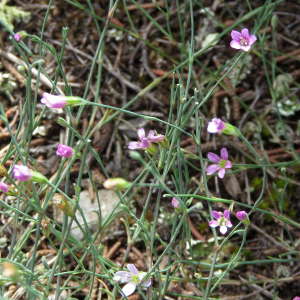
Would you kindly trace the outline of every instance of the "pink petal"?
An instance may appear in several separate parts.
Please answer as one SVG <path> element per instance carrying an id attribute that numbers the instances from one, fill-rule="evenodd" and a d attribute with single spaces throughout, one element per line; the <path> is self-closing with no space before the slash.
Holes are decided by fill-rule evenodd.
<path id="1" fill-rule="evenodd" d="M 229 161 L 227 161 L 225 165 L 225 168 L 232 168 L 232 163 Z"/>
<path id="2" fill-rule="evenodd" d="M 238 42 L 234 40 L 232 42 L 231 40 L 230 46 L 235 49 L 241 49 L 242 46 L 241 46 L 240 42 Z"/>
<path id="3" fill-rule="evenodd" d="M 228 220 L 226 224 L 227 227 L 230 228 L 233 226 L 230 220 Z"/>
<path id="4" fill-rule="evenodd" d="M 212 216 L 216 219 L 220 219 L 221 217 L 222 216 L 218 213 L 220 212 L 214 211 L 212 211 Z"/>
<path id="5" fill-rule="evenodd" d="M 128 147 L 129 149 L 134 150 L 142 148 L 141 147 L 140 143 L 138 142 L 129 142 Z"/>
<path id="6" fill-rule="evenodd" d="M 150 130 L 148 135 L 148 139 L 149 137 L 150 139 L 154 137 L 155 135 L 155 131 L 154 130 Z"/>
<path id="7" fill-rule="evenodd" d="M 218 221 L 214 220 L 212 221 L 210 221 L 209 224 L 210 227 L 214 228 L 218 226 L 219 226 L 219 225 Z"/>
<path id="8" fill-rule="evenodd" d="M 248 45 L 251 46 L 255 41 L 256 43 L 257 37 L 255 35 L 251 35 L 249 39 L 249 41 Z"/>
<path id="9" fill-rule="evenodd" d="M 230 214 L 229 210 L 225 210 L 224 213 L 224 218 L 229 219 L 230 218 Z"/>
<path id="10" fill-rule="evenodd" d="M 207 175 L 211 175 L 213 174 L 220 169 L 220 166 L 216 164 L 213 164 L 206 168 Z"/>
<path id="11" fill-rule="evenodd" d="M 249 30 L 246 28 L 244 28 L 241 32 L 243 38 L 247 40 L 248 42 L 249 38 Z"/>
<path id="12" fill-rule="evenodd" d="M 132 264 L 128 264 L 127 267 L 130 272 L 135 275 L 139 275 L 139 273 L 136 267 Z"/>
<path id="13" fill-rule="evenodd" d="M 141 138 L 141 148 L 142 148 L 146 149 L 150 147 L 150 144 L 147 138 L 143 138 L 142 140 Z"/>
<path id="14" fill-rule="evenodd" d="M 242 34 L 240 32 L 233 30 L 232 29 L 231 35 L 232 39 L 236 41 L 240 41 L 241 37 L 242 39 Z"/>
<path id="15" fill-rule="evenodd" d="M 227 227 L 226 226 L 222 226 L 220 227 L 220 231 L 222 234 L 226 234 L 227 230 Z"/>
<path id="16" fill-rule="evenodd" d="M 241 46 L 240 49 L 246 52 L 248 52 L 250 50 L 251 46 Z"/>
<path id="17" fill-rule="evenodd" d="M 221 168 L 218 173 L 219 178 L 224 178 L 225 174 L 225 168 Z"/>
<path id="18" fill-rule="evenodd" d="M 132 294 L 132 292 L 133 294 L 136 288 L 136 284 L 131 282 L 129 282 L 129 283 L 125 285 L 122 289 L 123 294 L 126 296 L 128 296 Z"/>
<path id="19" fill-rule="evenodd" d="M 228 152 L 226 148 L 222 148 L 221 151 L 221 158 L 225 160 L 229 159 L 228 158 Z"/>
<path id="20" fill-rule="evenodd" d="M 211 152 L 209 152 L 207 156 L 209 160 L 213 161 L 211 162 L 219 163 L 221 159 L 220 158 L 219 156 Z"/>
<path id="21" fill-rule="evenodd" d="M 142 141 L 142 139 L 146 137 L 144 128 L 139 128 L 137 131 L 138 136 L 141 141 Z"/>

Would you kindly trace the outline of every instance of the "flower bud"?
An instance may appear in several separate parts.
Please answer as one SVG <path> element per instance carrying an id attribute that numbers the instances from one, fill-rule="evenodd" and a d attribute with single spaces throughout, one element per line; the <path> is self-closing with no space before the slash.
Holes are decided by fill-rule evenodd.
<path id="1" fill-rule="evenodd" d="M 171 202 L 172 204 L 175 208 L 179 208 L 180 206 L 180 204 L 178 200 L 174 197 Z"/>
<path id="2" fill-rule="evenodd" d="M 52 203 L 58 207 L 60 209 L 68 216 L 72 218 L 74 221 L 75 217 L 75 213 L 69 202 L 63 196 L 58 193 L 55 193 L 52 199 Z"/>
<path id="3" fill-rule="evenodd" d="M 16 178 L 20 181 L 26 181 L 31 180 L 37 182 L 43 183 L 47 183 L 48 181 L 46 177 L 40 173 L 38 172 L 33 171 L 26 166 L 20 165 L 15 165 L 13 169 L 13 173 L 15 177 Z"/>
<path id="4" fill-rule="evenodd" d="M 278 16 L 277 15 L 273 15 L 271 21 L 271 25 L 273 29 L 275 29 L 278 23 Z"/>
<path id="5" fill-rule="evenodd" d="M 87 103 L 85 100 L 79 97 L 71 96 L 54 95 L 47 93 L 43 93 L 43 98 L 41 99 L 41 103 L 45 104 L 47 107 L 54 108 L 62 108 L 66 106 L 70 106 L 83 105 Z"/>
<path id="6" fill-rule="evenodd" d="M 5 193 L 7 193 L 10 189 L 10 187 L 6 184 L 2 182 L 0 182 L 0 190 Z"/>
<path id="7" fill-rule="evenodd" d="M 3 164 L 0 164 L 0 176 L 7 177 L 7 170 Z"/>
<path id="8" fill-rule="evenodd" d="M 232 135 L 239 136 L 240 134 L 237 128 L 234 126 L 224 122 L 221 119 L 217 118 L 213 118 L 208 124 L 207 131 L 211 133 L 214 133 L 221 132 L 228 135 Z"/>
<path id="9" fill-rule="evenodd" d="M 71 147 L 68 146 L 63 144 L 59 144 L 58 147 L 57 152 L 56 150 L 56 155 L 61 156 L 67 158 L 71 157 L 73 155 L 74 151 Z"/>
<path id="10" fill-rule="evenodd" d="M 42 220 L 41 226 L 41 230 L 43 234 L 47 237 L 49 237 L 51 232 L 50 231 L 49 221 L 47 217 L 45 215 L 45 219 Z"/>
<path id="11" fill-rule="evenodd" d="M 114 191 L 119 191 L 127 188 L 131 186 L 131 183 L 122 178 L 109 178 L 111 179 L 107 179 L 103 184 L 103 186 L 107 189 L 116 190 Z"/>
<path id="12" fill-rule="evenodd" d="M 26 38 L 27 34 L 25 31 L 21 31 L 17 33 L 14 35 L 14 40 L 18 43 L 22 40 Z"/>
<path id="13" fill-rule="evenodd" d="M 3 272 L 2 270 L 2 275 L 7 278 L 11 278 L 13 281 L 17 281 L 19 279 L 20 275 L 19 270 L 15 264 L 11 262 L 7 261 L 4 261 L 2 264 Z"/>
<path id="14" fill-rule="evenodd" d="M 250 223 L 249 218 L 246 212 L 244 211 L 240 211 L 238 212 L 237 212 L 236 216 L 244 225 L 248 225 Z"/>

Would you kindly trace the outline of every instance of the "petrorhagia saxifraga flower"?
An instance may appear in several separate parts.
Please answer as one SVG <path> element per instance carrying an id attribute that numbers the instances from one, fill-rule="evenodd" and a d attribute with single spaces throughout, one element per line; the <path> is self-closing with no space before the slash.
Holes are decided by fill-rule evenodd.
<path id="1" fill-rule="evenodd" d="M 213 118 L 208 124 L 207 131 L 211 133 L 217 133 L 221 132 L 228 135 L 232 135 L 239 136 L 239 132 L 237 128 L 234 126 L 225 122 L 218 118 Z"/>
<path id="2" fill-rule="evenodd" d="M 222 212 L 212 211 L 212 216 L 217 220 L 213 220 L 209 222 L 209 226 L 213 228 L 220 226 L 220 231 L 222 234 L 226 234 L 227 230 L 227 228 L 231 228 L 233 226 L 230 220 L 229 221 L 230 215 L 230 213 L 227 209 L 226 211 L 225 209 L 224 214 Z"/>
<path id="3" fill-rule="evenodd" d="M 231 32 L 231 36 L 233 40 L 231 41 L 230 46 L 235 49 L 240 49 L 246 52 L 249 51 L 251 47 L 257 39 L 258 38 L 254 35 L 249 36 L 249 30 L 246 28 L 245 28 L 240 32 L 234 30 Z"/>
<path id="4" fill-rule="evenodd" d="M 14 177 L 18 179 L 18 180 L 22 182 L 30 180 L 37 182 L 43 183 L 47 183 L 48 181 L 46 177 L 40 173 L 38 172 L 33 171 L 26 166 L 20 165 L 14 165 L 13 170 Z"/>
<path id="5" fill-rule="evenodd" d="M 209 152 L 207 156 L 209 160 L 213 161 L 214 162 L 218 164 L 209 165 L 206 169 L 207 175 L 211 175 L 216 172 L 218 171 L 218 174 L 219 178 L 224 178 L 225 174 L 225 170 L 226 168 L 230 168 L 232 167 L 232 163 L 229 161 L 228 160 L 228 153 L 226 148 L 222 148 L 221 151 L 221 158 L 217 155 L 211 152 Z"/>
<path id="6" fill-rule="evenodd" d="M 41 103 L 45 104 L 47 107 L 59 109 L 60 108 L 64 108 L 62 107 L 68 106 L 85 105 L 87 102 L 83 99 L 79 97 L 71 96 L 53 95 L 45 92 L 44 94 L 43 92 L 43 98 L 41 99 Z"/>
<path id="7" fill-rule="evenodd" d="M 61 156 L 67 158 L 71 157 L 73 155 L 74 151 L 71 147 L 68 146 L 63 144 L 59 144 L 58 147 L 57 152 L 56 150 L 56 155 Z"/>
<path id="8" fill-rule="evenodd" d="M 141 149 L 146 151 L 150 154 L 153 155 L 156 151 L 156 149 L 154 145 L 151 144 L 154 142 L 156 142 L 166 149 L 168 149 L 169 145 L 169 143 L 167 139 L 164 135 L 155 135 L 155 131 L 154 130 L 150 130 L 148 135 L 147 138 L 145 132 L 144 128 L 139 128 L 137 131 L 138 136 L 140 140 L 140 142 L 129 142 L 128 147 L 130 150 L 134 150 Z"/>
<path id="9" fill-rule="evenodd" d="M 136 267 L 132 264 L 128 264 L 127 267 L 129 271 L 130 272 L 124 271 L 120 271 L 116 272 L 114 278 L 113 276 L 113 280 L 116 282 L 123 283 L 127 283 L 122 289 L 123 295 L 127 296 L 131 295 L 135 290 L 138 284 L 140 284 L 147 273 L 143 272 L 139 272 Z M 141 286 L 148 287 L 151 285 L 151 279 L 148 279 L 142 283 Z"/>

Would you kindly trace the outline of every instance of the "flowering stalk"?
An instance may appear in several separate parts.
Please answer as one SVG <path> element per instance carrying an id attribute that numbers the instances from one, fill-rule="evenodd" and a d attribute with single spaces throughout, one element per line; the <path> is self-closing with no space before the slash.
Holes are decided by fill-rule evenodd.
<path id="1" fill-rule="evenodd" d="M 85 105 L 87 102 L 83 99 L 79 97 L 74 96 L 70 96 L 54 95 L 47 93 L 43 93 L 43 98 L 41 99 L 41 103 L 45 104 L 47 107 L 54 108 L 62 108 L 66 106 L 70 106 Z"/>

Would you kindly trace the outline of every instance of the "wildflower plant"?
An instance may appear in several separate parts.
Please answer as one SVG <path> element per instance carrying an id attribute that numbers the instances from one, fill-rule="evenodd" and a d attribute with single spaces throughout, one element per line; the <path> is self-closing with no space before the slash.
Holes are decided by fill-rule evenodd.
<path id="1" fill-rule="evenodd" d="M 91 0 L 85 6 L 73 1 L 67 1 L 75 14 L 62 10 L 62 19 L 84 25 L 80 18 L 87 18 L 91 35 L 79 45 L 82 30 L 72 26 L 72 34 L 66 26 L 56 42 L 57 28 L 49 29 L 47 20 L 56 12 L 51 5 L 38 15 L 45 16 L 44 22 L 15 33 L 0 15 L 0 22 L 7 31 L 7 40 L 3 38 L 6 58 L 13 59 L 25 85 L 17 91 L 20 101 L 17 106 L 10 98 L 0 102 L 1 155 L 0 178 L 1 231 L 0 245 L 1 251 L 0 266 L 1 298 L 61 299 L 67 291 L 69 297 L 95 299 L 105 293 L 112 299 L 131 296 L 147 299 L 192 298 L 205 300 L 225 297 L 220 285 L 232 285 L 231 272 L 234 268 L 245 293 L 250 293 L 252 283 L 244 275 L 265 265 L 272 271 L 276 265 L 293 265 L 292 274 L 283 281 L 295 281 L 299 267 L 299 242 L 296 230 L 300 225 L 288 206 L 295 208 L 298 174 L 293 168 L 299 164 L 299 152 L 294 146 L 296 122 L 282 120 L 275 80 L 287 64 L 276 64 L 282 59 L 280 45 L 275 43 L 276 26 L 270 27 L 271 14 L 276 14 L 276 3 L 266 3 L 261 7 L 241 4 L 245 15 L 231 26 L 219 26 L 216 33 L 208 34 L 205 25 L 218 23 L 218 9 L 200 8 L 201 0 L 182 6 L 181 1 L 174 1 L 174 7 L 158 2 L 128 6 L 127 2 L 110 1 L 99 10 Z M 266 231 L 264 239 L 278 251 L 270 257 L 263 251 L 255 258 L 256 252 L 251 250 L 252 244 L 261 241 L 261 231 Z M 260 84 L 267 87 L 250 104 L 246 97 L 258 88 L 252 77 L 258 69 L 262 78 Z M 257 64 L 245 83 L 240 75 L 246 56 L 253 56 L 253 65 Z M 256 140 L 243 130 L 249 119 L 257 125 Z M 277 285 L 282 279 L 277 275 L 273 284 L 266 287 L 276 299 Z M 245 28 L 240 32 L 230 29 L 242 23 L 255 24 L 255 28 Z M 289 82 L 289 90 L 298 89 L 295 78 Z M 265 99 L 272 99 L 272 108 L 264 109 Z M 227 77 L 232 73 L 240 81 L 228 82 Z M 199 12 L 204 21 L 198 24 L 194 19 Z M 232 109 L 243 115 L 239 118 L 231 117 Z M 226 19 L 237 12 L 224 10 Z M 137 26 L 146 22 L 150 25 L 142 30 Z M 231 46 L 241 52 L 223 51 Z M 251 244 L 247 233 L 251 225 Z M 122 16 L 114 16 L 117 7 Z M 95 221 L 91 221 L 90 214 L 97 216 Z M 272 109 L 272 122 L 267 122 Z M 255 42 L 256 51 L 249 51 Z M 222 100 L 230 96 L 225 106 Z M 275 135 L 280 127 L 280 139 Z M 82 238 L 76 235 L 76 230 L 80 231 Z M 200 39 L 195 32 L 202 32 Z M 226 39 L 231 33 L 232 41 Z"/>

